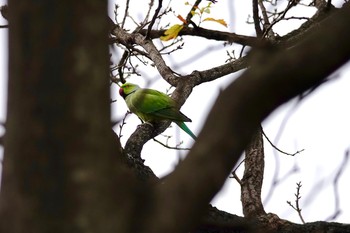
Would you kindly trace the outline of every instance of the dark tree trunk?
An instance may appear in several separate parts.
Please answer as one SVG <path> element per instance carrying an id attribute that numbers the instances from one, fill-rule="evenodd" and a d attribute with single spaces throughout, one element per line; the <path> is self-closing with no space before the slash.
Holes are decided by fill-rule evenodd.
<path id="1" fill-rule="evenodd" d="M 51 232 L 116 232 L 114 212 L 118 208 L 113 203 L 115 195 L 116 159 L 112 132 L 110 128 L 109 67 L 107 39 L 108 29 L 106 14 L 107 10 L 107 1 L 96 0 L 90 1 L 45 1 L 16 0 L 10 1 L 9 64 L 9 88 L 8 111 L 5 144 L 4 167 L 1 201 L 0 232 Z"/>

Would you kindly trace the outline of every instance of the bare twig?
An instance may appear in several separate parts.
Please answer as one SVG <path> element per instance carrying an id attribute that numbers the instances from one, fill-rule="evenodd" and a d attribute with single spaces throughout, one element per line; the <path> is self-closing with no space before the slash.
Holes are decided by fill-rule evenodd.
<path id="1" fill-rule="evenodd" d="M 239 167 L 244 163 L 245 159 L 243 159 L 236 167 L 231 173 L 232 175 L 233 176 L 228 178 L 234 178 L 241 186 L 242 184 L 242 183 L 241 179 L 237 176 L 236 172 Z"/>
<path id="2" fill-rule="evenodd" d="M 297 187 L 297 191 L 295 195 L 296 199 L 295 200 L 295 206 L 289 201 L 287 201 L 288 204 L 295 210 L 296 210 L 303 224 L 305 224 L 305 222 L 303 218 L 301 213 L 302 209 L 300 208 L 299 201 L 301 199 L 300 192 L 301 186 L 302 188 L 301 182 L 297 182 L 299 183 L 296 183 Z"/>
<path id="3" fill-rule="evenodd" d="M 273 195 L 272 194 L 277 185 L 281 182 L 281 179 L 279 179 L 279 175 L 280 171 L 279 166 L 280 166 L 278 150 L 274 150 L 273 152 L 275 159 L 276 168 L 274 169 L 274 173 L 272 179 L 272 185 L 271 185 L 264 201 L 264 203 L 268 203 Z M 300 106 L 301 98 L 298 98 L 298 99 L 285 115 L 285 117 L 283 118 L 278 131 L 275 137 L 273 145 L 279 144 L 278 143 L 284 131 L 289 120 L 289 119 L 299 106 Z M 286 173 L 289 174 L 291 173 Z"/>
<path id="4" fill-rule="evenodd" d="M 258 38 L 262 37 L 262 33 L 263 35 L 260 25 L 259 11 L 258 4 L 258 0 L 254 0 L 252 1 L 253 11 L 253 18 L 256 34 Z"/>
<path id="5" fill-rule="evenodd" d="M 6 5 L 4 5 L 0 7 L 0 10 L 2 17 L 6 19 L 7 21 L 8 19 L 8 6 Z"/>
<path id="6" fill-rule="evenodd" d="M 288 153 L 283 151 L 276 146 L 274 144 L 267 136 L 263 130 L 262 128 L 262 133 L 267 140 L 273 148 L 277 150 L 277 151 L 286 155 L 292 156 L 296 156 L 295 155 L 300 153 L 304 151 L 306 149 L 304 149 L 297 151 L 296 152 L 292 154 L 293 153 Z"/>
<path id="7" fill-rule="evenodd" d="M 179 147 L 182 143 L 181 141 L 178 145 L 172 146 L 170 146 L 166 143 L 164 143 L 160 141 L 155 138 L 153 138 L 154 141 L 158 143 L 164 147 L 168 149 L 179 150 L 190 150 L 190 148 L 183 148 Z"/>
<path id="8" fill-rule="evenodd" d="M 298 1 L 296 0 L 290 0 L 288 3 L 287 7 L 280 13 L 278 13 L 278 15 L 276 19 L 274 19 L 272 23 L 268 23 L 266 26 L 266 29 L 264 26 L 264 35 L 262 36 L 266 36 L 268 32 L 270 36 L 272 33 L 273 35 L 272 27 L 277 23 L 283 19 L 284 19 L 286 14 L 290 9 L 298 4 Z"/>
<path id="9" fill-rule="evenodd" d="M 192 19 L 193 15 L 192 12 L 197 11 L 195 10 L 199 7 L 198 6 L 201 2 L 201 0 L 196 0 L 196 1 L 193 5 L 191 9 L 187 15 L 186 20 L 186 24 L 184 25 L 187 25 L 191 23 L 196 29 L 197 25 L 193 23 L 191 19 Z"/>
<path id="10" fill-rule="evenodd" d="M 131 112 L 129 111 L 127 111 L 124 116 L 119 126 L 119 132 L 118 136 L 120 139 L 123 135 L 122 134 L 122 130 L 125 124 L 126 124 L 126 120 L 127 116 L 131 114 Z"/>
<path id="11" fill-rule="evenodd" d="M 127 59 L 129 56 L 129 52 L 126 50 L 125 50 L 118 64 L 118 70 L 119 78 L 122 83 L 125 83 L 126 82 L 124 78 L 123 71 L 122 71 L 124 66 L 125 66 Z"/>
<path id="12" fill-rule="evenodd" d="M 182 48 L 184 44 L 183 39 L 182 37 L 177 37 L 177 38 L 173 40 L 170 44 L 166 45 L 159 50 L 162 54 L 169 54 L 179 49 L 183 49 Z M 176 46 L 176 48 L 172 48 L 172 50 L 170 51 L 165 51 L 165 50 L 174 46 L 174 45 L 178 44 L 181 43 L 180 45 Z"/>
<path id="13" fill-rule="evenodd" d="M 148 26 L 150 14 L 154 4 L 154 0 L 150 0 L 148 9 L 145 17 L 143 23 L 142 21 L 140 29 L 145 27 L 147 24 Z"/>
<path id="14" fill-rule="evenodd" d="M 156 9 L 152 19 L 150 23 L 146 34 L 146 38 L 149 38 L 150 31 L 151 31 L 153 26 L 155 22 L 162 7 L 162 0 L 158 0 L 158 5 L 157 9 Z"/>
<path id="15" fill-rule="evenodd" d="M 124 28 L 125 24 L 126 18 L 127 17 L 129 13 L 128 14 L 130 0 L 127 0 L 126 3 L 124 14 L 121 26 L 121 28 Z"/>
<path id="16" fill-rule="evenodd" d="M 233 178 L 237 181 L 239 185 L 242 185 L 242 183 L 241 179 L 237 176 L 236 172 L 232 172 L 232 175 L 234 175 L 230 178 Z"/>
<path id="17" fill-rule="evenodd" d="M 261 11 L 263 18 L 264 21 L 263 25 L 264 29 L 264 33 L 262 37 L 265 37 L 269 32 L 269 36 L 273 36 L 273 31 L 271 30 L 267 30 L 267 29 L 270 25 L 269 18 L 267 14 L 267 12 L 262 0 L 258 0 L 258 4 L 261 10 Z"/>
<path id="18" fill-rule="evenodd" d="M 298 17 L 292 16 L 290 17 L 286 17 L 281 20 L 310 20 L 310 18 L 308 17 Z"/>

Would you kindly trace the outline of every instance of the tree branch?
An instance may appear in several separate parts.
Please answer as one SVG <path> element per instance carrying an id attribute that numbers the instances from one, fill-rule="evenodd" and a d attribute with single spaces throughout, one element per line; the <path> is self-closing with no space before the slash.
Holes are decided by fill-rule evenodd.
<path id="1" fill-rule="evenodd" d="M 241 199 L 243 208 L 243 212 L 244 216 L 249 218 L 256 217 L 261 215 L 266 214 L 264 210 L 261 199 L 261 192 L 264 174 L 264 149 L 263 145 L 262 130 L 260 126 L 259 128 L 254 134 L 251 141 L 248 145 L 245 151 L 245 168 L 243 177 L 241 181 Z"/>
<path id="2" fill-rule="evenodd" d="M 155 22 L 162 7 L 162 0 L 158 0 L 158 5 L 157 9 L 156 9 L 151 21 L 148 27 L 146 35 L 146 38 L 149 38 L 149 34 L 152 29 L 153 26 Z"/>
<path id="3" fill-rule="evenodd" d="M 234 33 L 208 29 L 207 29 L 199 27 L 194 28 L 186 27 L 180 31 L 179 36 L 197 36 L 209 39 L 220 41 L 225 41 L 231 43 L 235 43 L 248 46 L 257 47 L 262 47 L 266 46 L 269 42 L 266 40 L 250 36 L 241 35 Z M 163 35 L 166 30 L 153 30 L 149 33 L 149 37 L 153 39 L 158 38 Z M 141 34 L 145 35 L 147 31 L 143 29 L 144 30 L 139 30 Z"/>
<path id="4" fill-rule="evenodd" d="M 254 23 L 256 34 L 258 38 L 261 38 L 263 33 L 262 32 L 260 25 L 259 10 L 258 4 L 258 0 L 253 0 L 252 3 L 253 13 L 253 17 Z"/>
<path id="5" fill-rule="evenodd" d="M 162 184 L 157 186 L 153 215 L 144 230 L 153 229 L 153 232 L 184 232 L 196 225 L 199 220 L 195 221 L 194 216 L 201 216 L 207 204 L 219 190 L 254 133 L 259 127 L 261 121 L 265 118 L 278 106 L 320 82 L 350 59 L 350 32 L 347 25 L 350 20 L 350 7 L 345 7 L 335 15 L 322 22 L 319 29 L 308 36 L 304 41 L 287 51 L 274 52 L 265 51 L 266 60 L 264 64 L 256 63 L 239 78 L 230 85 L 221 93 L 208 117 L 204 127 L 190 153 L 171 175 L 166 178 Z M 181 225 L 175 225 L 174 219 L 185 219 Z M 191 206 L 191 208 L 182 208 L 177 204 L 182 202 L 182 206 Z M 333 52 L 332 59 L 328 59 L 329 51 Z M 318 57 L 315 63 L 315 53 Z"/>

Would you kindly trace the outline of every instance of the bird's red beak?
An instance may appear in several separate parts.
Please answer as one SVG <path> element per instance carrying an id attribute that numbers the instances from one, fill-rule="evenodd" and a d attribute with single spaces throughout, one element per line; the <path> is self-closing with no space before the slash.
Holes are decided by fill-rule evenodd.
<path id="1" fill-rule="evenodd" d="M 125 94 L 123 89 L 121 87 L 119 90 L 120 97 L 121 95 L 124 99 L 125 98 Z"/>

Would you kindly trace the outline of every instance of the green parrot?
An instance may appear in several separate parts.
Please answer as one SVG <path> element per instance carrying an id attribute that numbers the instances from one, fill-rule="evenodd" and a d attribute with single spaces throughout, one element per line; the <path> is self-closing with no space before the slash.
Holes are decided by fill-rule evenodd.
<path id="1" fill-rule="evenodd" d="M 189 118 L 179 111 L 176 104 L 174 100 L 167 95 L 163 93 L 153 89 L 144 89 L 135 84 L 130 83 L 126 83 L 121 86 L 119 90 L 119 94 L 123 97 L 130 111 L 137 115 L 142 121 L 146 122 L 151 123 L 158 120 L 169 120 L 174 122 L 183 130 L 195 140 L 196 140 L 196 137 L 190 129 L 186 125 L 184 122 L 192 122 Z"/>

